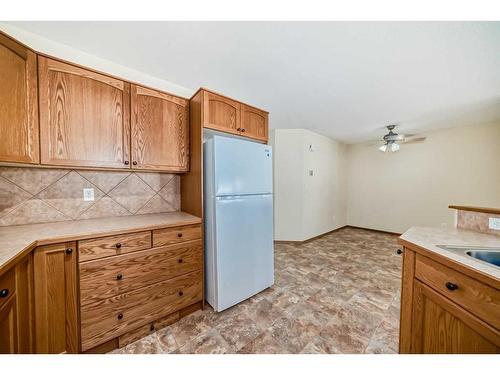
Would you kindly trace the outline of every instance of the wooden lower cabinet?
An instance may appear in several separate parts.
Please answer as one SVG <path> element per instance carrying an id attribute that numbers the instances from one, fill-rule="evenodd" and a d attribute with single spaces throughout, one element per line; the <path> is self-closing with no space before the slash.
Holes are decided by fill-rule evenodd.
<path id="1" fill-rule="evenodd" d="M 35 321 L 36 353 L 79 353 L 78 300 L 77 265 L 76 242 L 69 242 L 38 247 L 34 253 L 35 307 Z"/>
<path id="2" fill-rule="evenodd" d="M 401 296 L 400 353 L 427 354 L 479 354 L 500 353 L 500 332 L 497 324 L 500 312 L 498 308 L 500 292 L 496 287 L 495 280 L 489 285 L 483 282 L 463 273 L 458 269 L 452 269 L 453 265 L 449 262 L 445 265 L 405 247 L 404 254 Z"/>
<path id="3" fill-rule="evenodd" d="M 17 322 L 17 299 L 14 291 L 10 296 L 4 296 L 5 300 L 0 306 L 0 353 L 5 354 L 13 354 L 18 353 L 18 345 Z"/>
<path id="4" fill-rule="evenodd" d="M 32 280 L 33 263 L 31 254 L 22 259 L 13 267 L 0 277 L 0 353 L 7 353 L 11 354 L 20 353 L 34 353 L 34 348 L 33 319 L 34 315 L 33 308 L 33 278 Z"/>
<path id="5" fill-rule="evenodd" d="M 413 323 L 412 348 L 413 353 L 451 354 L 500 353 L 500 338 L 497 331 L 492 327 L 477 318 L 421 282 L 415 280 L 414 291 Z"/>

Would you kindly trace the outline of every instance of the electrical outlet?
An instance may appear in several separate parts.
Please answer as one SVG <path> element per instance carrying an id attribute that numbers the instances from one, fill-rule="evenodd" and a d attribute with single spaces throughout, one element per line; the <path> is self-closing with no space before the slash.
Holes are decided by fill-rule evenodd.
<path id="1" fill-rule="evenodd" d="M 84 201 L 94 201 L 94 189 L 92 188 L 84 188 L 83 191 L 83 197 Z"/>
<path id="2" fill-rule="evenodd" d="M 489 229 L 498 230 L 500 230 L 500 218 L 489 217 Z"/>

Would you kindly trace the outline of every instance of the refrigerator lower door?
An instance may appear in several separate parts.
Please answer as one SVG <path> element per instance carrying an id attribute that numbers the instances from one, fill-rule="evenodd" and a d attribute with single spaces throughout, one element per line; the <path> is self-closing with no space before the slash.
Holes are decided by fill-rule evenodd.
<path id="1" fill-rule="evenodd" d="M 213 306 L 216 311 L 221 311 L 242 301 L 274 284 L 273 227 L 273 199 L 272 195 L 255 195 L 224 197 L 215 197 L 215 215 L 216 219 L 215 238 L 216 250 L 215 254 L 216 272 L 216 306 Z"/>

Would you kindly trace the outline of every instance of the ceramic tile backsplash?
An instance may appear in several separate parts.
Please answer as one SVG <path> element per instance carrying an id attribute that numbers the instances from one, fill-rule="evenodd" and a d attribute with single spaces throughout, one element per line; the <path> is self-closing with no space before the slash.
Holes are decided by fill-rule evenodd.
<path id="1" fill-rule="evenodd" d="M 0 226 L 29 224 L 84 219 L 180 211 L 180 176 L 166 173 L 120 172 L 30 168 L 0 167 Z M 94 188 L 94 201 L 85 201 L 83 198 L 83 188 Z"/>
<path id="2" fill-rule="evenodd" d="M 457 212 L 457 228 L 472 230 L 479 232 L 496 235 L 500 236 L 500 231 L 498 230 L 489 229 L 489 218 L 492 217 L 496 218 L 500 218 L 500 215 L 496 215 L 482 212 L 459 210 Z"/>

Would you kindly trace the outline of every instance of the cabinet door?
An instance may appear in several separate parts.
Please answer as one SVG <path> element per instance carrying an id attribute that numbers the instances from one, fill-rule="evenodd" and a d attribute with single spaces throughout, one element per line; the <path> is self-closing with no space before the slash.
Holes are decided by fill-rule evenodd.
<path id="1" fill-rule="evenodd" d="M 500 333 L 495 329 L 456 305 L 450 300 L 419 281 L 415 281 L 414 288 L 412 339 L 412 352 L 423 354 L 439 354 L 500 353 Z"/>
<path id="2" fill-rule="evenodd" d="M 17 325 L 17 304 L 15 278 L 15 270 L 11 269 L 1 276 L 0 277 L 0 354 L 13 354 L 18 352 Z"/>
<path id="3" fill-rule="evenodd" d="M 241 104 L 241 131 L 242 135 L 262 141 L 267 142 L 268 138 L 268 113 L 252 107 L 248 106 L 244 104 Z"/>
<path id="4" fill-rule="evenodd" d="M 131 99 L 132 119 L 131 123 L 132 133 L 132 168 L 170 171 L 188 171 L 189 143 L 189 102 L 184 99 L 138 86 L 132 84 L 131 91 Z"/>
<path id="5" fill-rule="evenodd" d="M 39 247 L 34 251 L 35 315 L 36 348 L 37 353 L 76 353 L 79 349 L 78 307 L 77 292 L 77 264 L 76 243 L 72 242 Z"/>
<path id="6" fill-rule="evenodd" d="M 65 63 L 39 56 L 41 163 L 53 165 L 95 167 L 129 168 L 130 128 L 130 85 L 122 81 Z"/>
<path id="7" fill-rule="evenodd" d="M 31 253 L 17 263 L 15 270 L 16 270 L 16 299 L 17 303 L 18 345 L 18 353 L 35 353 L 35 348 L 34 341 L 35 337 L 34 330 L 34 302 L 33 263 L 33 257 Z"/>
<path id="8" fill-rule="evenodd" d="M 240 103 L 210 92 L 204 91 L 203 106 L 203 126 L 209 128 L 220 131 L 236 134 L 240 134 Z"/>
<path id="9" fill-rule="evenodd" d="M 13 354 L 18 353 L 17 326 L 17 310 L 16 297 L 14 292 L 5 303 L 0 306 L 0 354 Z"/>
<path id="10" fill-rule="evenodd" d="M 36 66 L 36 54 L 9 38 L 0 34 L 0 157 L 0 161 L 6 162 L 35 163 L 39 162 L 38 108 Z"/>

